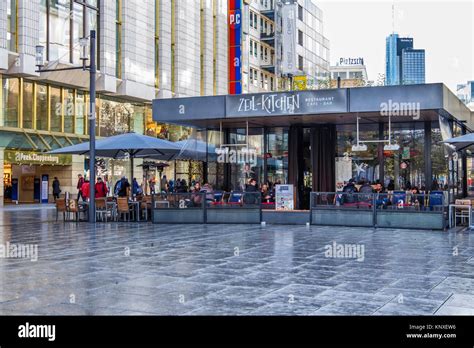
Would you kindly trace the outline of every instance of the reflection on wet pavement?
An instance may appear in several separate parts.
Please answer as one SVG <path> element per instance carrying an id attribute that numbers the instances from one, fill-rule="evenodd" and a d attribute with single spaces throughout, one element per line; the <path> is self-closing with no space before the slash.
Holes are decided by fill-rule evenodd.
<path id="1" fill-rule="evenodd" d="M 98 223 L 95 227 L 87 223 L 55 223 L 55 209 L 36 208 L 26 209 L 0 209 L 0 246 L 15 245 L 38 245 L 38 262 L 11 257 L 0 259 L 0 314 L 5 315 L 225 315 L 353 315 L 474 314 L 474 278 L 473 243 L 468 232 L 443 232 L 332 227 L 229 225 L 155 225 L 143 223 Z M 363 246 L 363 259 L 354 257 L 358 246 Z"/>

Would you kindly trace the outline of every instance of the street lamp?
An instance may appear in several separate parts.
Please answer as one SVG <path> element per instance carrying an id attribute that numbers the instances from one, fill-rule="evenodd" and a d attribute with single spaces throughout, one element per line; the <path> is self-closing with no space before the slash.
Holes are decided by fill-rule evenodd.
<path id="1" fill-rule="evenodd" d="M 90 30 L 90 58 L 88 57 L 87 50 L 87 46 L 89 42 L 89 38 L 80 38 L 79 42 L 81 49 L 80 54 L 80 58 L 83 62 L 82 66 L 75 66 L 62 68 L 50 69 L 44 68 L 45 64 L 44 53 L 44 46 L 38 45 L 36 47 L 36 64 L 37 68 L 36 72 L 49 72 L 73 70 L 88 70 L 90 75 L 90 96 L 89 125 L 89 138 L 90 142 L 89 155 L 90 185 L 89 220 L 90 223 L 95 223 L 95 157 L 95 138 L 96 120 L 95 111 L 96 89 L 96 38 L 96 30 Z M 86 65 L 86 60 L 90 60 L 90 65 Z"/>

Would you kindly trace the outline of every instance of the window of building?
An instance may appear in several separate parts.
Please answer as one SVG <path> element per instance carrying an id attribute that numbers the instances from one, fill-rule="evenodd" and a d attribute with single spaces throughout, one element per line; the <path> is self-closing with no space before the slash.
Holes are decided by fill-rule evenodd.
<path id="1" fill-rule="evenodd" d="M 23 128 L 29 129 L 33 129 L 33 119 L 34 109 L 33 111 L 34 90 L 33 83 L 29 82 L 23 82 Z"/>
<path id="2" fill-rule="evenodd" d="M 262 45 L 258 45 L 260 46 L 260 59 L 263 60 L 264 60 L 264 47 Z"/>
<path id="3" fill-rule="evenodd" d="M 252 57 L 253 53 L 253 40 L 250 40 L 250 54 Z"/>
<path id="4" fill-rule="evenodd" d="M 116 0 L 116 77 L 121 79 L 122 77 L 122 0 Z"/>
<path id="5" fill-rule="evenodd" d="M 18 44 L 18 25 L 17 4 L 17 0 L 7 0 L 7 46 L 10 51 L 17 52 Z"/>
<path id="6" fill-rule="evenodd" d="M 48 88 L 46 85 L 38 84 L 36 86 L 36 130 L 48 130 Z"/>
<path id="7" fill-rule="evenodd" d="M 298 69 L 302 71 L 304 70 L 303 67 L 304 69 L 303 57 L 300 55 L 298 55 Z"/>
<path id="8" fill-rule="evenodd" d="M 75 120 L 75 133 L 80 135 L 84 135 L 85 133 L 85 118 L 86 110 L 85 97 L 85 93 L 82 91 L 77 91 L 76 97 L 75 110 L 76 115 Z"/>
<path id="9" fill-rule="evenodd" d="M 46 60 L 51 61 L 60 60 L 76 64 L 81 63 L 80 58 L 80 47 L 79 40 L 84 37 L 88 37 L 91 30 L 99 31 L 98 20 L 99 12 L 97 0 L 86 1 L 84 0 L 41 0 L 39 11 L 39 43 L 45 46 L 46 50 Z M 96 42 L 96 61 L 99 69 L 99 55 L 97 41 Z M 99 34 L 95 35 L 98 39 Z"/>
<path id="10" fill-rule="evenodd" d="M 254 69 L 250 68 L 249 73 L 250 84 L 254 83 L 253 82 L 253 70 Z"/>
<path id="11" fill-rule="evenodd" d="M 272 90 L 274 90 L 274 78 L 272 77 L 270 77 L 270 90 L 274 91 Z"/>
<path id="12" fill-rule="evenodd" d="M 267 61 L 268 59 L 268 49 L 266 46 L 264 49 L 264 60 Z"/>
<path id="13" fill-rule="evenodd" d="M 154 48 L 155 58 L 154 66 L 155 80 L 155 88 L 159 88 L 159 0 L 155 0 L 155 34 L 154 38 L 155 42 Z"/>
<path id="14" fill-rule="evenodd" d="M 61 88 L 55 87 L 50 87 L 50 97 L 51 109 L 50 126 L 50 130 L 54 132 L 62 132 L 62 107 L 61 92 Z"/>
<path id="15" fill-rule="evenodd" d="M 254 70 L 254 85 L 257 86 L 258 86 L 258 74 L 257 70 Z"/>
<path id="16" fill-rule="evenodd" d="M 63 103 L 64 130 L 62 130 L 66 133 L 74 133 L 74 119 L 75 109 L 74 94 L 74 90 L 65 88 L 64 91 L 64 105 Z"/>
<path id="17" fill-rule="evenodd" d="M 257 43 L 255 40 L 254 42 L 254 55 L 257 59 L 258 55 Z"/>
<path id="18" fill-rule="evenodd" d="M 2 98 L 3 96 L 2 105 L 3 125 L 7 127 L 18 127 L 19 103 L 19 78 L 6 78 L 4 75 L 2 82 Z"/>
<path id="19" fill-rule="evenodd" d="M 260 86 L 263 90 L 264 86 L 264 75 L 262 72 L 260 76 L 260 80 L 261 84 L 260 82 Z"/>
<path id="20" fill-rule="evenodd" d="M 302 6 L 298 4 L 298 19 L 302 21 L 304 20 L 303 15 L 303 8 Z"/>
<path id="21" fill-rule="evenodd" d="M 303 32 L 300 30 L 298 30 L 298 44 L 302 46 L 303 46 Z"/>
<path id="22" fill-rule="evenodd" d="M 264 21 L 263 17 L 260 17 L 260 31 L 263 32 L 264 28 Z"/>
<path id="23" fill-rule="evenodd" d="M 249 14 L 250 20 L 250 27 L 254 28 L 253 27 L 253 19 L 254 15 L 253 11 L 250 11 L 250 16 Z"/>
<path id="24" fill-rule="evenodd" d="M 258 29 L 258 23 L 257 25 L 258 21 L 258 17 L 256 13 L 254 13 L 254 28 L 257 29 Z"/>

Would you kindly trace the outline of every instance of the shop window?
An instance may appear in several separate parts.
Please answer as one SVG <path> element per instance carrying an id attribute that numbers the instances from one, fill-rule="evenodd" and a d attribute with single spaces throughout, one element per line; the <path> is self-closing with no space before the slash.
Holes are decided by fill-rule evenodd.
<path id="1" fill-rule="evenodd" d="M 34 112 L 33 108 L 34 92 L 33 88 L 33 83 L 24 81 L 23 84 L 23 128 L 29 129 L 33 129 L 33 114 Z"/>
<path id="2" fill-rule="evenodd" d="M 2 103 L 3 125 L 7 127 L 18 127 L 19 101 L 19 78 L 6 78 L 4 75 L 2 82 L 2 91 L 3 101 Z"/>
<path id="3" fill-rule="evenodd" d="M 379 179 L 378 143 L 366 143 L 367 147 L 367 151 L 352 151 L 352 146 L 357 143 L 356 124 L 337 126 L 336 164 L 336 182 L 346 183 L 351 178 L 356 180 L 356 182 L 367 181 L 373 182 Z M 379 139 L 379 135 L 378 124 L 360 124 L 360 140 L 366 140 L 370 141 Z M 386 178 L 391 176 L 386 174 Z"/>
<path id="4" fill-rule="evenodd" d="M 268 128 L 266 136 L 266 147 L 265 154 L 267 158 L 266 163 L 266 170 L 268 181 L 272 184 L 284 184 L 288 183 L 288 128 L 276 127 L 278 128 Z"/>
<path id="5" fill-rule="evenodd" d="M 384 170 L 386 181 L 393 180 L 396 189 L 408 190 L 410 188 L 415 186 L 421 190 L 425 190 L 424 159 L 424 123 L 404 123 L 402 124 L 392 124 L 392 141 L 400 146 L 399 151 L 384 151 Z M 388 125 L 385 128 L 385 139 L 388 139 Z"/>
<path id="6" fill-rule="evenodd" d="M 48 130 L 48 89 L 46 85 L 38 84 L 36 86 L 36 130 Z"/>

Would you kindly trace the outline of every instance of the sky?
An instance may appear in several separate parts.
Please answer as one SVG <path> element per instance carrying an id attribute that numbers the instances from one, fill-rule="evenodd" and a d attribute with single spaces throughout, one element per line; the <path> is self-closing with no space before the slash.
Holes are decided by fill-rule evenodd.
<path id="1" fill-rule="evenodd" d="M 385 38 L 394 31 L 401 36 L 414 37 L 414 48 L 425 49 L 426 83 L 444 82 L 454 93 L 457 85 L 474 79 L 474 0 L 429 1 L 425 0 L 400 0 L 396 1 L 386 0 L 316 0 L 315 2 L 323 12 L 324 35 L 330 40 L 330 62 L 333 66 L 340 57 L 363 58 L 367 69 L 369 80 L 377 81 L 378 73 L 385 73 Z M 392 21 L 392 3 L 394 7 L 394 21 Z"/>

